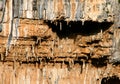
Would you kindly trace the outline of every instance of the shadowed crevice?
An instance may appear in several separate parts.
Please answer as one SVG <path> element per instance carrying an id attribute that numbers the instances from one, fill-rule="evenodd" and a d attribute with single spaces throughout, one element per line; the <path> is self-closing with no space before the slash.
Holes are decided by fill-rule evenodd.
<path id="1" fill-rule="evenodd" d="M 106 77 L 102 79 L 101 84 L 120 84 L 120 80 L 119 77 L 115 76 L 111 76 L 113 77 Z"/>
<path id="2" fill-rule="evenodd" d="M 107 66 L 108 60 L 107 56 L 104 56 L 100 58 L 93 58 L 91 59 L 92 63 L 93 66 L 98 67 L 102 67 Z"/>
<path id="3" fill-rule="evenodd" d="M 95 35 L 101 31 L 102 29 L 103 32 L 109 29 L 110 27 L 113 23 L 111 22 L 104 22 L 98 23 L 100 22 L 86 21 L 85 21 L 83 26 L 83 23 L 80 21 L 73 21 L 67 22 L 63 20 L 59 20 L 61 21 L 53 21 L 55 22 L 48 21 L 46 22 L 49 27 L 52 28 L 52 31 L 57 33 L 57 34 L 60 38 L 64 38 L 68 37 L 69 38 L 73 38 L 73 40 L 76 36 L 77 38 L 77 35 L 86 36 Z"/>

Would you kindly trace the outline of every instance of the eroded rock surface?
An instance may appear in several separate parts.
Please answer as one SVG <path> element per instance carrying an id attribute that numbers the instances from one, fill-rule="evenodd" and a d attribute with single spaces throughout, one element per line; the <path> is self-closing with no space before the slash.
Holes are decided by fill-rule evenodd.
<path id="1" fill-rule="evenodd" d="M 74 84 L 105 84 L 109 83 L 108 79 L 112 80 L 112 82 L 116 80 L 116 84 L 119 82 L 119 78 L 120 76 L 119 72 L 120 66 L 119 68 L 120 54 L 119 49 L 120 42 L 119 37 L 120 39 L 119 30 L 120 21 L 119 6 L 120 6 L 117 0 L 28 0 L 2 0 L 4 1 L 1 12 L 0 10 L 0 15 L 3 19 L 0 25 L 1 29 L 0 38 L 0 80 L 0 84 L 58 84 L 62 84 L 60 83 L 67 84 L 67 83 Z M 110 62 L 114 63 L 116 65 L 112 65 Z"/>

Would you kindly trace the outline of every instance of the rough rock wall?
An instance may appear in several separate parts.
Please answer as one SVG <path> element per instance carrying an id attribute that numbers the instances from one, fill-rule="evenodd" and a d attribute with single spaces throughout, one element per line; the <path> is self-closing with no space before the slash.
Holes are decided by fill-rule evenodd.
<path id="1" fill-rule="evenodd" d="M 20 2 L 15 0 L 15 12 L 16 10 L 15 16 L 19 15 L 18 14 L 17 10 L 18 11 L 21 13 L 20 17 L 25 18 L 32 18 L 39 19 L 52 20 L 52 21 L 54 20 L 63 19 L 67 21 L 78 21 L 82 20 L 83 21 L 90 20 L 97 21 L 101 22 L 106 20 L 107 21 L 113 21 L 114 9 L 113 9 L 115 5 L 117 0 L 116 1 L 110 0 L 28 0 L 30 1 L 26 0 L 24 0 L 19 1 L 22 3 L 17 3 Z M 20 8 L 19 10 L 17 9 Z"/>
<path id="2" fill-rule="evenodd" d="M 5 9 L 5 17 L 3 27 L 3 31 L 0 35 L 8 37 L 7 48 L 9 48 L 11 43 L 12 44 L 16 44 L 16 42 L 20 40 L 18 39 L 25 41 L 25 39 L 29 39 L 31 41 L 32 39 L 31 47 L 23 51 L 29 50 L 34 52 L 35 57 L 36 56 L 73 56 L 73 57 L 77 55 L 80 56 L 85 56 L 91 53 L 96 51 L 93 56 L 110 55 L 110 50 L 109 50 L 112 45 L 112 38 L 113 28 L 111 27 L 114 20 L 109 20 L 111 21 L 110 23 L 107 19 L 105 22 L 105 17 L 103 16 L 106 16 L 106 18 L 110 18 L 114 19 L 114 17 L 117 18 L 118 12 L 118 8 L 115 13 L 115 7 L 112 5 L 117 5 L 118 3 L 119 2 L 108 0 L 110 1 L 102 0 L 104 1 L 100 1 L 94 0 L 96 1 L 88 0 L 89 1 L 84 0 L 76 1 L 72 0 L 64 1 L 61 0 L 57 2 L 53 0 L 48 0 L 46 4 L 45 1 L 41 0 L 41 1 L 32 0 L 28 2 L 27 0 L 26 1 L 18 0 L 20 1 L 13 0 L 9 0 L 11 1 L 7 1 Z M 71 17 L 69 17 L 69 22 L 65 20 L 63 16 L 61 18 L 57 18 L 58 15 L 62 15 L 61 12 L 64 12 L 68 10 L 64 8 L 68 2 L 70 3 L 70 7 L 68 6 L 67 8 L 72 8 L 68 11 L 74 12 L 75 14 L 74 14 L 66 12 L 66 14 L 70 14 Z M 50 15 L 54 16 L 54 18 L 42 19 L 46 21 L 45 22 L 41 20 L 33 13 L 37 13 L 37 12 L 41 13 L 47 17 Z M 83 20 L 80 19 L 82 18 L 77 18 L 77 21 L 73 21 L 75 20 L 72 16 L 77 17 L 76 14 L 79 15 L 82 14 L 85 18 L 81 17 L 85 20 L 84 26 L 83 24 Z M 39 10 L 37 9 L 42 7 L 46 10 L 46 14 L 43 14 L 43 11 L 37 11 Z M 103 54 L 103 52 L 99 55 L 97 52 L 99 48 L 97 47 L 103 48 L 100 50 L 105 51 Z M 101 14 L 102 18 L 94 20 L 94 18 L 97 18 Z M 57 6 L 54 7 L 50 6 L 50 2 Z M 84 19 L 89 17 L 87 16 L 92 14 L 91 19 Z M 37 52 L 31 49 L 42 49 Z M 41 4 L 43 5 L 37 8 L 36 6 L 40 5 Z M 100 19 L 104 20 L 103 22 L 99 22 Z M 82 7 L 82 3 L 83 2 L 85 7 Z M 54 8 L 50 11 L 49 7 Z M 42 44 L 45 47 L 41 48 Z M 47 50 L 42 50 L 46 47 Z M 85 16 L 81 13 L 84 12 Z M 76 10 L 73 11 L 72 9 L 76 9 Z M 73 8 L 74 5 L 76 8 Z M 106 13 L 104 15 L 103 11 L 104 12 Z M 31 16 L 31 21 L 30 18 L 30 14 Z M 66 15 L 65 15 L 66 18 L 68 16 Z M 42 53 L 44 52 L 44 54 L 39 54 Z M 62 8 L 61 10 L 58 8 Z M 49 12 L 53 11 L 53 13 Z M 33 16 L 35 15 L 35 19 Z M 10 49 L 6 49 L 7 51 Z M 18 40 L 15 39 L 16 37 Z M 103 47 L 106 46 L 107 44 L 107 47 Z M 53 15 L 55 14 L 56 16 Z M 53 20 L 58 20 L 56 21 Z M 88 20 L 93 20 L 91 21 Z M 47 43 L 45 44 L 42 43 Z"/>
<path id="3" fill-rule="evenodd" d="M 112 65 L 101 67 L 102 68 L 97 68 L 87 63 L 86 63 L 82 65 L 78 63 L 76 63 L 70 68 L 68 67 L 70 66 L 64 63 L 52 63 L 40 64 L 40 65 L 36 63 L 32 64 L 31 63 L 19 65 L 18 63 L 14 63 L 7 62 L 3 63 L 0 63 L 0 83 L 3 84 L 119 84 L 120 82 L 119 78 L 116 77 L 120 77 L 120 70 L 119 66 L 110 66 Z M 108 80 L 111 78 L 113 80 Z"/>
<path id="4" fill-rule="evenodd" d="M 113 67 L 109 62 L 109 58 L 113 55 L 112 51 L 113 47 L 113 36 L 115 39 L 115 49 L 119 49 L 119 30 L 116 25 L 116 22 L 119 23 L 119 19 L 115 19 L 119 14 L 117 6 L 118 6 L 116 0 L 75 0 L 42 0 L 37 2 L 37 4 L 35 0 L 13 0 L 7 0 L 5 8 L 5 16 L 4 18 L 2 31 L 0 34 L 0 58 L 1 63 L 0 68 L 1 68 L 0 79 L 1 84 L 32 84 L 36 83 L 37 84 L 62 84 L 60 83 L 68 84 L 66 83 L 77 84 L 81 83 L 84 84 L 107 84 L 107 77 L 117 76 L 120 77 L 119 72 L 119 65 Z M 119 58 L 119 55 L 114 55 L 117 57 Z M 50 6 L 50 3 L 54 5 Z M 105 8 L 105 11 L 101 10 Z M 8 77 L 8 82 L 6 78 L 6 77 Z M 119 84 L 119 78 L 118 80 L 118 84 Z M 98 9 L 97 7 L 98 4 Z"/>

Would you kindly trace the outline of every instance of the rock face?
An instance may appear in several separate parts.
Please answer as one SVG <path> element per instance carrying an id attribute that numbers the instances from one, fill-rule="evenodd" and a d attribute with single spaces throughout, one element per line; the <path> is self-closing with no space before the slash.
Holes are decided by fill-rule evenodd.
<path id="1" fill-rule="evenodd" d="M 118 1 L 116 0 L 117 1 L 109 0 L 28 0 L 30 1 L 26 0 L 27 1 L 22 0 L 20 1 L 22 3 L 18 3 L 20 2 L 18 1 L 15 0 L 14 3 L 15 1 L 14 8 L 15 6 L 15 11 L 16 11 L 15 15 L 18 16 L 18 12 L 17 11 L 21 12 L 21 13 L 20 17 L 23 18 L 33 18 L 37 19 L 52 20 L 52 21 L 55 20 L 63 19 L 67 21 L 83 21 L 90 20 L 102 22 L 103 21 L 113 21 L 113 15 L 116 13 L 113 11 L 117 9 L 114 9 L 114 7 Z M 19 11 L 18 9 L 19 7 Z"/>
<path id="2" fill-rule="evenodd" d="M 61 83 L 65 84 L 69 83 L 74 84 L 107 84 L 111 81 L 112 84 L 116 81 L 116 84 L 119 84 L 120 81 L 119 78 L 120 77 L 119 70 L 120 69 L 119 64 L 117 66 L 113 66 L 109 62 L 109 58 L 111 62 L 116 63 L 120 61 L 119 42 L 120 37 L 119 33 L 120 21 L 120 5 L 117 0 L 3 0 L 3 7 L 0 12 L 0 16 L 2 17 L 0 26 L 1 30 L 0 37 L 0 71 L 1 69 L 0 76 L 0 84 L 42 84 L 61 84 Z M 7 76 L 8 80 L 5 79 Z M 109 81 L 106 79 L 110 79 Z"/>

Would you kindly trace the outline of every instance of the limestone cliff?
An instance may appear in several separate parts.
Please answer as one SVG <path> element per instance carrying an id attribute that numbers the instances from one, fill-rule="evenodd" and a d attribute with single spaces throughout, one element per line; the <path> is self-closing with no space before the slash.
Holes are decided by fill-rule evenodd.
<path id="1" fill-rule="evenodd" d="M 62 84 L 60 83 L 67 84 L 119 84 L 120 80 L 119 79 L 120 76 L 119 71 L 120 54 L 119 50 L 120 42 L 120 36 L 119 32 L 120 22 L 120 5 L 118 0 L 0 0 L 0 18 L 1 16 L 0 25 L 0 71 L 0 84 Z"/>

